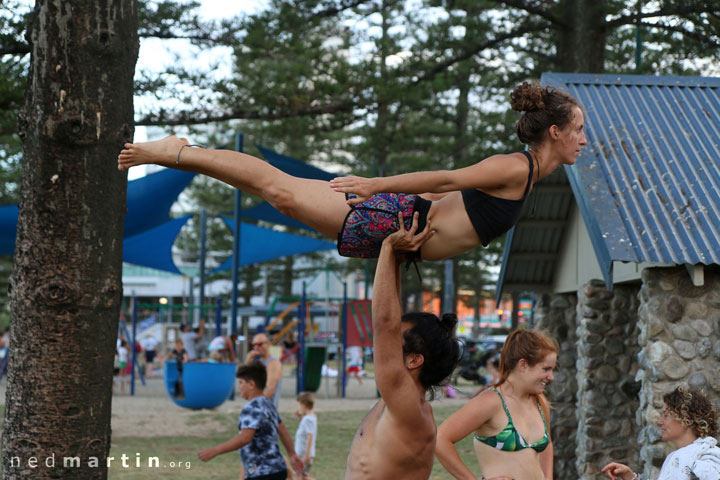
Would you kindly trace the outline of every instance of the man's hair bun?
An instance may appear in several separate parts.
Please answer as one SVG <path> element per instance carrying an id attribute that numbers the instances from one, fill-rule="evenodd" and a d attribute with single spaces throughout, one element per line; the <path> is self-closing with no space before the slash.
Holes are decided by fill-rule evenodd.
<path id="1" fill-rule="evenodd" d="M 440 320 L 442 325 L 446 328 L 448 332 L 452 332 L 458 321 L 456 314 L 452 313 L 444 313 Z"/>

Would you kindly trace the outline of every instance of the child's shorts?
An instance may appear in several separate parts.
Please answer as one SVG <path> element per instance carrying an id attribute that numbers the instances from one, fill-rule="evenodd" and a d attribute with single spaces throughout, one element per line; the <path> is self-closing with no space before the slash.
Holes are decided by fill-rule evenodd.
<path id="1" fill-rule="evenodd" d="M 348 257 L 365 258 L 378 258 L 383 240 L 388 236 L 399 229 L 398 218 L 398 213 L 402 212 L 405 229 L 411 229 L 414 212 L 419 211 L 418 228 L 416 234 L 420 233 L 425 227 L 431 202 L 413 194 L 408 195 L 404 194 L 383 193 L 374 195 L 364 202 L 351 207 L 343 224 L 342 230 L 338 235 L 338 251 L 340 255 Z M 354 196 L 348 195 L 348 199 Z"/>

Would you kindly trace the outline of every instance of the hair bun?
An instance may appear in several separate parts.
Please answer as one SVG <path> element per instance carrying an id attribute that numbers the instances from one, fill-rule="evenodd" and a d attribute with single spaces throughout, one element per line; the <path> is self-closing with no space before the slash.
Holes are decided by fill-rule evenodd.
<path id="1" fill-rule="evenodd" d="M 510 95 L 510 103 L 512 110 L 520 112 L 536 110 L 546 107 L 543 99 L 545 89 L 537 85 L 526 82 L 524 82 L 515 88 Z"/>
<path id="2" fill-rule="evenodd" d="M 442 315 L 440 321 L 442 326 L 446 328 L 448 332 L 452 332 L 458 321 L 457 315 L 453 313 L 446 313 Z"/>

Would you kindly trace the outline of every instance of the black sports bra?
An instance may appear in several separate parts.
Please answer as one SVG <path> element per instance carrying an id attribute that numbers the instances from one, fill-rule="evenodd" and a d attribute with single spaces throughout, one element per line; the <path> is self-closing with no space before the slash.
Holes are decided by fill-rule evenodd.
<path id="1" fill-rule="evenodd" d="M 461 190 L 464 205 L 471 222 L 483 246 L 487 246 L 492 240 L 505 233 L 516 224 L 520 217 L 523 205 L 528 195 L 532 182 L 534 170 L 533 158 L 528 151 L 521 152 L 528 158 L 529 166 L 528 182 L 522 198 L 518 200 L 506 199 L 490 195 L 476 189 Z"/>

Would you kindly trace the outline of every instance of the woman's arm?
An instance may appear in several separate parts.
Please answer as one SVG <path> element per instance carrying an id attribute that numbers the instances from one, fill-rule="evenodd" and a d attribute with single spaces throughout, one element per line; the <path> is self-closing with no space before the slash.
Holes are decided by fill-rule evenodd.
<path id="1" fill-rule="evenodd" d="M 700 456 L 691 467 L 694 474 L 700 480 L 714 480 L 720 478 L 720 453 L 719 448 L 715 447 L 710 449 L 701 455 Z"/>
<path id="2" fill-rule="evenodd" d="M 339 177 L 331 180 L 330 185 L 335 191 L 356 194 L 357 198 L 349 200 L 349 204 L 361 203 L 374 194 L 381 193 L 406 193 L 410 194 L 443 193 L 475 188 L 491 190 L 505 186 L 526 185 L 528 176 L 529 168 L 526 160 L 517 159 L 511 155 L 495 155 L 474 165 L 456 170 L 444 170 L 408 173 L 386 177 L 365 178 L 355 176 Z"/>
<path id="3" fill-rule="evenodd" d="M 462 461 L 452 441 L 438 430 L 435 455 L 448 472 L 455 478 L 461 480 L 478 480 L 472 472 Z"/>
<path id="4" fill-rule="evenodd" d="M 539 454 L 539 462 L 545 478 L 545 480 L 553 480 L 553 469 L 554 451 L 553 444 L 551 439 L 549 439 L 549 443 L 545 450 Z"/>
<path id="5" fill-rule="evenodd" d="M 443 466 L 456 478 L 462 480 L 477 480 L 472 472 L 462 461 L 454 444 L 471 434 L 491 419 L 500 402 L 497 394 L 494 402 L 488 392 L 483 392 L 449 417 L 438 427 L 436 445 L 436 456 Z"/>

